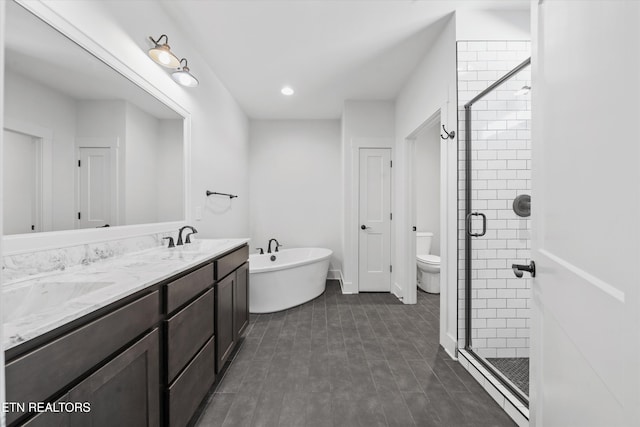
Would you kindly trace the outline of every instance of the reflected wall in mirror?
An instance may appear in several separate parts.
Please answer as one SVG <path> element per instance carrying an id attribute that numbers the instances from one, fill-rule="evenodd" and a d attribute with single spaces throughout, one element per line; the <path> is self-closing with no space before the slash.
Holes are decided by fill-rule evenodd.
<path id="1" fill-rule="evenodd" d="M 5 235 L 50 231 L 184 220 L 184 159 L 183 117 L 68 38 L 13 1 L 7 1 L 6 9 L 5 80 L 3 182 L 3 223 Z"/>

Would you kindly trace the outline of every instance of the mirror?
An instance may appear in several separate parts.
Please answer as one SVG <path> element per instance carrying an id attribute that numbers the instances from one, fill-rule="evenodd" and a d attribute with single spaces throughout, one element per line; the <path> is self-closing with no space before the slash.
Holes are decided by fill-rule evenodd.
<path id="1" fill-rule="evenodd" d="M 176 112 L 68 38 L 12 0 L 6 3 L 5 84 L 3 146 L 3 226 L 5 235 L 174 221 L 184 220 L 184 118 Z"/>

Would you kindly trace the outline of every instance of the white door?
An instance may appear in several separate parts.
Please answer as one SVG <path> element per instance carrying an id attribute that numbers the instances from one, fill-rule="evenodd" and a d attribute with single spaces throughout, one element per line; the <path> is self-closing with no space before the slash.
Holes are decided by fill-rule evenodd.
<path id="1" fill-rule="evenodd" d="M 533 426 L 554 427 L 611 427 L 640 425 L 640 227 L 640 103 L 640 2 L 589 1 L 585 2 L 545 1 L 534 4 L 534 38 L 532 95 L 533 99 L 532 258 L 536 261 L 537 277 L 533 280 L 531 421 Z"/>
<path id="2" fill-rule="evenodd" d="M 4 130 L 3 157 L 3 234 L 12 234 L 29 233 L 33 231 L 39 231 L 37 226 L 36 201 L 38 197 L 36 183 L 36 141 L 30 136 L 7 130 Z"/>
<path id="3" fill-rule="evenodd" d="M 391 292 L 391 254 L 390 250 L 391 240 L 391 149 L 361 148 L 359 152 L 359 214 L 360 222 L 359 245 L 359 292 Z"/>
<path id="4" fill-rule="evenodd" d="M 111 204 L 112 200 L 112 178 L 111 149 L 100 147 L 79 147 L 79 194 L 80 210 L 78 213 L 78 218 L 79 228 L 92 228 L 110 225 L 112 208 Z"/>

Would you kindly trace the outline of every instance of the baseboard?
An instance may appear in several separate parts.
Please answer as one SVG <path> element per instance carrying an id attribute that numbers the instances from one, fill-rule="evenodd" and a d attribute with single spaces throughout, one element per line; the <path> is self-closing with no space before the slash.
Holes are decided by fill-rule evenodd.
<path id="1" fill-rule="evenodd" d="M 443 336 L 441 333 L 441 340 L 440 345 L 442 346 L 452 359 L 457 360 L 458 358 L 457 340 L 449 334 L 447 333 Z M 441 323 L 444 320 L 440 319 Z"/>
<path id="2" fill-rule="evenodd" d="M 342 287 L 342 293 L 345 294 L 356 294 L 360 293 L 356 290 L 350 290 L 353 286 L 353 282 L 348 282 L 343 280 L 345 279 L 342 277 L 340 282 Z"/>
<path id="3" fill-rule="evenodd" d="M 398 299 L 402 301 L 403 300 L 403 296 L 402 289 L 396 282 L 393 282 L 391 286 L 391 293 L 395 295 Z"/>
<path id="4" fill-rule="evenodd" d="M 342 281 L 342 274 L 341 270 L 328 270 L 327 279 L 330 280 L 339 280 L 341 283 Z"/>

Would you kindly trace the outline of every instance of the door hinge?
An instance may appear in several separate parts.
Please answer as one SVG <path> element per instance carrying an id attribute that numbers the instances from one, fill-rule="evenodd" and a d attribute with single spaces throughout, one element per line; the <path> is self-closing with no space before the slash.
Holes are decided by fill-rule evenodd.
<path id="1" fill-rule="evenodd" d="M 391 159 L 390 164 L 391 169 L 393 167 L 393 163 Z"/>
<path id="2" fill-rule="evenodd" d="M 392 220 L 393 219 L 392 214 L 391 212 L 390 214 L 390 220 Z"/>
<path id="3" fill-rule="evenodd" d="M 81 167 L 81 160 L 78 160 L 78 167 Z"/>
<path id="4" fill-rule="evenodd" d="M 35 231 L 35 225 L 31 225 L 31 230 L 34 231 Z"/>
<path id="5" fill-rule="evenodd" d="M 81 214 L 82 213 L 78 212 L 77 215 L 78 220 L 82 219 L 81 218 Z"/>
<path id="6" fill-rule="evenodd" d="M 390 265 L 390 272 L 392 272 L 392 265 Z"/>

